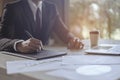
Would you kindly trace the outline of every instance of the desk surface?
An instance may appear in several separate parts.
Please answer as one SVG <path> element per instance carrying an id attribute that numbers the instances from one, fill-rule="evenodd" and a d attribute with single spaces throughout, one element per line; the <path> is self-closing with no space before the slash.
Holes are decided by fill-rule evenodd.
<path id="1" fill-rule="evenodd" d="M 91 76 L 83 75 L 75 73 L 75 71 L 73 68 L 72 70 L 68 68 L 69 69 L 63 69 L 63 68 L 55 70 L 40 71 L 34 72 L 29 72 L 17 74 L 8 75 L 6 72 L 6 62 L 9 61 L 22 60 L 26 60 L 26 59 L 13 56 L 1 54 L 3 52 L 0 52 L 0 80 L 71 80 L 69 79 L 73 80 L 74 78 L 74 80 L 78 79 L 85 80 L 116 80 L 120 78 L 120 64 L 107 65 L 105 66 L 109 66 L 111 67 L 111 71 L 105 74 L 101 75 Z M 96 55 L 83 55 L 85 54 L 84 50 L 75 51 L 71 51 L 67 50 L 67 48 L 65 47 L 56 46 L 52 47 L 45 47 L 48 49 L 60 51 L 67 51 L 68 53 L 68 55 L 72 55 L 85 56 L 93 56 L 97 58 Z M 106 43 L 115 44 L 120 44 L 120 41 L 108 40 L 101 40 L 100 43 L 104 43 L 108 44 Z M 64 73 L 63 74 L 65 73 L 66 77 L 58 76 L 60 77 L 48 75 L 47 73 L 51 73 L 52 72 L 56 72 L 56 74 L 60 74 Z M 83 41 L 85 44 L 85 49 L 89 47 L 89 45 L 88 41 Z M 106 58 L 99 58 L 103 61 L 104 63 L 105 59 Z M 111 56 L 114 58 L 112 58 L 113 60 L 117 57 L 115 56 Z M 101 57 L 103 56 L 103 57 L 107 57 L 109 56 L 105 56 L 102 55 Z M 79 65 L 79 67 L 81 66 L 85 66 L 83 65 Z M 120 58 L 118 55 L 117 58 Z M 95 60 L 97 60 L 96 58 Z M 60 71 L 61 73 L 59 73 Z M 88 58 L 89 60 L 89 57 Z"/>

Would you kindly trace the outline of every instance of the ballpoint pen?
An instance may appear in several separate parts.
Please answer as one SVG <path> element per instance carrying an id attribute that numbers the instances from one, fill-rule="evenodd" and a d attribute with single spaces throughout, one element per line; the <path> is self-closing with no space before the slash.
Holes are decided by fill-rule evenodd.
<path id="1" fill-rule="evenodd" d="M 27 31 L 25 31 L 26 35 L 31 38 L 33 38 L 33 36 Z"/>
<path id="2" fill-rule="evenodd" d="M 25 31 L 26 35 L 31 38 L 35 38 L 27 31 Z M 40 41 L 41 46 L 41 50 L 45 50 L 43 48 L 43 45 Z"/>

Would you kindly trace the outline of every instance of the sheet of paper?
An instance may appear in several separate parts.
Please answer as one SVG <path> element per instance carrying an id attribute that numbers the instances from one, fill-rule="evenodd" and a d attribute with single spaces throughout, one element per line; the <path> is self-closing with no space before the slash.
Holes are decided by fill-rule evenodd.
<path id="1" fill-rule="evenodd" d="M 82 65 L 72 66 L 70 65 L 67 69 L 67 67 L 62 69 L 50 71 L 45 73 L 47 74 L 45 75 L 48 75 L 56 78 L 56 77 L 60 78 L 57 80 L 115 80 L 117 79 L 115 78 L 120 76 L 115 74 L 118 74 L 120 70 L 119 67 L 120 69 L 119 65 Z M 109 76 L 113 75 L 112 76 L 112 77 Z"/>
<path id="2" fill-rule="evenodd" d="M 61 69 L 60 69 L 58 70 L 57 70 L 45 73 L 47 74 L 47 75 L 55 77 L 60 77 L 65 79 L 63 80 L 80 80 L 82 78 L 78 75 L 80 74 L 77 74 L 73 69 L 73 71 Z"/>
<path id="3" fill-rule="evenodd" d="M 69 69 L 70 67 L 71 66 L 76 68 L 76 66 L 78 67 L 80 65 L 116 65 L 120 64 L 120 58 L 119 56 L 115 57 L 117 56 L 104 56 L 88 55 L 69 55 L 71 56 L 66 56 L 58 58 L 55 58 L 43 60 L 37 61 L 32 60 L 28 60 L 12 61 L 8 61 L 7 64 L 7 72 L 8 74 L 21 73 L 27 72 L 40 71 L 52 70 L 57 69 L 62 69 L 64 68 Z"/>
<path id="4" fill-rule="evenodd" d="M 104 72 L 100 72 L 101 74 L 94 73 L 94 72 L 96 72 L 97 70 L 99 70 L 98 68 L 97 70 L 92 68 L 93 70 L 89 70 L 88 68 L 87 73 L 85 75 L 83 71 L 81 74 L 80 73 L 76 72 L 77 67 L 76 69 L 59 69 L 59 70 L 54 70 L 54 71 L 48 72 L 46 74 L 49 75 L 49 76 L 58 77 L 61 78 L 61 80 L 64 79 L 64 80 L 80 80 L 81 79 L 81 80 L 106 80 L 106 78 L 104 78 L 105 74 L 110 72 L 105 72 L 105 73 Z M 89 75 L 86 75 L 88 72 L 90 72 L 90 71 L 93 72 L 93 73 L 89 73 Z M 107 80 L 114 80 L 114 79 L 107 79 Z M 90 75 L 94 73 L 95 75 Z M 99 79 L 100 77 L 101 79 Z M 88 66 L 91 69 L 90 67 Z M 101 68 L 101 67 L 100 68 Z M 96 71 L 95 71 L 96 70 Z M 97 74 L 97 75 L 96 74 Z"/>
<path id="5" fill-rule="evenodd" d="M 70 56 L 66 56 L 62 57 L 62 62 L 63 66 L 66 65 L 113 65 L 120 64 L 120 57 L 118 56 L 106 56 L 92 55 L 72 55 Z"/>
<path id="6" fill-rule="evenodd" d="M 52 58 L 54 59 L 41 60 L 41 61 L 27 60 L 13 61 L 8 61 L 7 64 L 7 74 L 23 73 L 26 72 L 38 71 L 42 71 L 56 69 L 60 68 L 61 62 L 61 58 Z"/>

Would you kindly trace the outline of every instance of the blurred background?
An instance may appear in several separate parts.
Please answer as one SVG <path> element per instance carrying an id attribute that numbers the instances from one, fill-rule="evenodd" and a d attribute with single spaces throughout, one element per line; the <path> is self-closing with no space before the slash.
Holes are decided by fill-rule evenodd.
<path id="1" fill-rule="evenodd" d="M 120 0 L 47 0 L 53 2 L 58 5 L 57 6 L 60 13 L 61 17 L 66 24 L 67 25 L 69 26 L 70 31 L 74 33 L 74 34 L 82 39 L 88 39 L 89 37 L 89 31 L 94 30 L 99 30 L 101 35 L 101 38 L 105 39 L 109 39 L 120 40 Z M 7 3 L 13 1 L 17 1 L 15 0 L 0 0 L 0 15 L 2 14 L 3 6 Z"/>
<path id="2" fill-rule="evenodd" d="M 70 0 L 69 5 L 69 20 L 70 30 L 75 34 L 80 37 L 84 39 L 89 38 L 89 31 L 92 30 L 99 30 L 101 34 L 101 38 L 106 39 L 111 39 L 120 40 L 120 0 Z"/>

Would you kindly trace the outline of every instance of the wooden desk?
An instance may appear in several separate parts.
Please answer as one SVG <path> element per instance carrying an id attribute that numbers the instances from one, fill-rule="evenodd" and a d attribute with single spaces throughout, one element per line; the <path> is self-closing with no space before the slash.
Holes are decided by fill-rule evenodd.
<path id="1" fill-rule="evenodd" d="M 52 71 L 54 71 L 56 70 L 42 71 L 33 72 L 23 73 L 11 75 L 8 75 L 6 72 L 6 63 L 7 61 L 22 60 L 26 60 L 26 59 L 13 56 L 1 54 L 3 52 L 0 52 L 0 80 L 69 80 L 69 78 L 59 77 L 52 76 L 45 74 Z M 111 71 L 106 74 L 102 75 L 94 76 L 87 76 L 78 74 L 74 76 L 78 77 L 79 80 L 81 79 L 82 80 L 116 80 L 120 78 L 120 65 L 118 64 L 116 65 L 109 65 L 112 69 Z M 67 50 L 67 48 L 65 47 L 56 46 L 52 47 L 45 47 L 52 50 L 54 50 L 67 51 L 68 53 L 68 55 L 76 55 L 80 56 L 82 55 L 86 56 L 84 52 L 84 50 L 78 51 L 71 51 Z M 101 40 L 100 43 L 105 43 L 116 44 L 120 44 L 120 41 L 106 40 Z M 82 41 L 87 45 L 85 45 L 85 49 L 88 48 L 89 44 L 87 39 L 86 41 Z M 117 56 L 113 56 L 113 59 L 117 58 L 115 57 Z M 91 56 L 96 56 L 94 55 L 88 55 Z M 70 72 L 69 68 L 68 71 L 69 72 Z M 71 75 L 67 74 L 70 76 L 73 76 Z M 103 61 L 105 60 L 103 59 L 102 59 Z M 79 65 L 82 66 L 84 65 Z M 103 57 L 105 57 L 104 55 Z M 120 58 L 119 56 L 116 57 L 119 57 Z"/>

